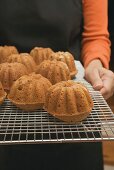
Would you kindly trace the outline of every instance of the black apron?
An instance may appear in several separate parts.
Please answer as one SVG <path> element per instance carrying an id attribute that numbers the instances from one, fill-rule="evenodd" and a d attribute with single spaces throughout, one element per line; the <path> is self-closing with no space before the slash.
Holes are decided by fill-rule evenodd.
<path id="1" fill-rule="evenodd" d="M 5 44 L 10 45 L 14 45 L 21 51 L 29 52 L 32 48 L 36 46 L 49 47 L 53 49 L 55 51 L 71 51 L 74 55 L 75 57 L 79 57 L 80 55 L 81 34 L 82 30 L 81 31 L 82 25 L 82 6 L 81 1 L 83 0 L 9 0 L 0 0 L 0 43 L 1 45 Z"/>
<path id="2" fill-rule="evenodd" d="M 1 45 L 14 45 L 18 48 L 20 52 L 28 52 L 35 46 L 49 47 L 56 51 L 70 51 L 75 57 L 75 59 L 80 59 L 81 43 L 81 37 L 83 21 L 82 8 L 82 0 L 9 0 L 0 0 L 0 41 Z M 49 144 L 27 145 L 4 146 L 0 146 L 0 170 L 64 170 L 103 170 L 102 161 L 102 148 L 101 143 L 75 143 L 73 144 Z"/>

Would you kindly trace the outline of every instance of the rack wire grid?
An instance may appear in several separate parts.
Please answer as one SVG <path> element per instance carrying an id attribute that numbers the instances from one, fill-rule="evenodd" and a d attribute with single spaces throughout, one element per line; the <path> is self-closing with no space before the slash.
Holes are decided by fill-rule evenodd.
<path id="1" fill-rule="evenodd" d="M 81 79 L 78 78 L 73 81 L 79 81 L 86 85 L 86 86 L 89 90 L 92 97 L 94 103 L 94 107 L 87 119 L 77 124 L 68 124 L 64 122 L 60 121 L 52 116 L 42 109 L 31 112 L 25 112 L 12 105 L 9 100 L 6 99 L 5 101 L 0 108 L 0 144 L 25 144 L 46 143 L 59 143 L 65 142 L 63 143 L 74 142 L 84 142 L 93 141 L 91 142 L 106 140 L 114 140 L 114 116 L 111 110 L 106 102 L 102 96 L 99 91 L 94 91 L 91 85 L 81 78 Z"/>

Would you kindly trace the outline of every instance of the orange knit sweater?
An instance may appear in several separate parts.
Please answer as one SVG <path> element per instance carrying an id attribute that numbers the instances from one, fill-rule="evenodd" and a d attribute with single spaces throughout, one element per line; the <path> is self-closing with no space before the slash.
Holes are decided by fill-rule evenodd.
<path id="1" fill-rule="evenodd" d="M 107 12 L 108 6 L 108 0 L 83 0 L 83 6 L 84 24 L 84 30 L 82 36 L 83 37 L 82 42 L 82 55 L 81 53 L 83 63 L 84 63 L 85 68 L 93 59 L 100 59 L 102 63 L 105 68 L 109 68 L 110 54 L 110 46 L 109 33 L 107 28 L 108 26 L 108 16 Z"/>

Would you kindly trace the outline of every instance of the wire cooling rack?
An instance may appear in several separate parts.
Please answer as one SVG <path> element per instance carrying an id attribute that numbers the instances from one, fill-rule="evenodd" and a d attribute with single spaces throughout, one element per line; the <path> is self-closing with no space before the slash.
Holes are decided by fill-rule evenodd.
<path id="1" fill-rule="evenodd" d="M 94 107 L 87 119 L 77 124 L 69 124 L 62 122 L 48 114 L 46 111 L 42 110 L 37 110 L 33 112 L 25 112 L 12 105 L 9 100 L 5 100 L 5 101 L 0 108 L 0 144 L 9 144 L 36 143 L 57 143 L 62 142 L 66 143 L 71 142 L 80 142 L 95 141 L 110 140 L 114 140 L 114 116 L 111 110 L 104 99 L 98 91 L 94 91 L 91 85 L 84 80 L 80 75 L 75 81 L 79 81 L 85 84 L 89 90 L 92 97 L 94 103 Z"/>

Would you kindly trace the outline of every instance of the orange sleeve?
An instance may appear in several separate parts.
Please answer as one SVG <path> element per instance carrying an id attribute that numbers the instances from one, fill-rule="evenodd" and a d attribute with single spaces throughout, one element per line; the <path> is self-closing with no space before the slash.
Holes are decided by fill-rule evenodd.
<path id="1" fill-rule="evenodd" d="M 110 54 L 110 46 L 109 33 L 107 28 L 108 26 L 108 0 L 83 0 L 83 7 L 84 25 L 84 30 L 82 34 L 82 50 L 81 55 L 84 66 L 85 68 L 92 60 L 96 59 L 100 59 L 102 63 L 105 68 L 109 68 Z"/>

